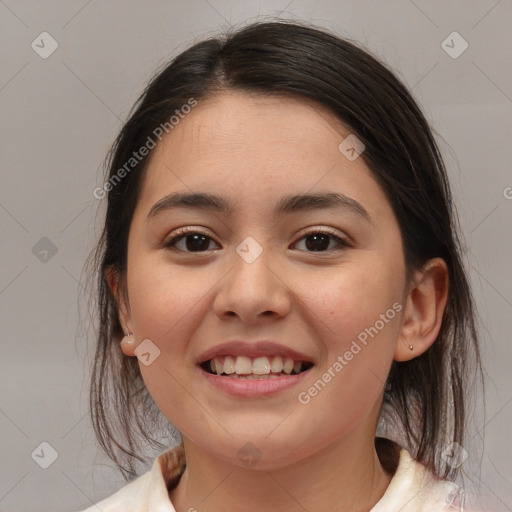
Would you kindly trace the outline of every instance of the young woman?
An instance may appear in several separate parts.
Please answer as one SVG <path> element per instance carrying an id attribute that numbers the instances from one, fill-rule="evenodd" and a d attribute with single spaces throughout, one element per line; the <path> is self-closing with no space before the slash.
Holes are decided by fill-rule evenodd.
<path id="1" fill-rule="evenodd" d="M 150 470 L 90 509 L 104 511 L 341 511 L 376 512 L 464 510 L 464 491 L 453 482 L 464 460 L 465 392 L 479 361 L 472 295 L 461 260 L 456 219 L 443 162 L 427 122 L 407 90 L 388 69 L 356 45 L 317 28 L 290 22 L 255 23 L 221 38 L 202 41 L 179 55 L 150 82 L 112 148 L 106 181 L 94 194 L 108 199 L 104 233 L 95 255 L 98 273 L 100 324 L 91 393 L 94 426 L 100 443 L 128 478 L 134 477 L 141 449 L 156 442 L 162 419 L 179 431 L 182 442 L 159 455 Z M 377 435 L 378 423 L 390 436 Z"/>

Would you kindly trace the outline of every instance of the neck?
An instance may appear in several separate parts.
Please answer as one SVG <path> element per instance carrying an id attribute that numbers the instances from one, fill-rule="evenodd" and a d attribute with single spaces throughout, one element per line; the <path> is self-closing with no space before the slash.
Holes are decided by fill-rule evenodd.
<path id="1" fill-rule="evenodd" d="M 230 510 L 281 512 L 302 512 L 313 509 L 318 512 L 337 511 L 368 512 L 380 499 L 388 486 L 392 476 L 385 471 L 379 460 L 372 437 L 368 440 L 358 431 L 348 437 L 330 444 L 309 457 L 293 464 L 273 470 L 259 470 L 235 466 L 212 456 L 184 438 L 187 467 L 177 487 L 170 492 L 170 498 L 177 512 L 199 511 L 204 512 L 215 512 Z"/>

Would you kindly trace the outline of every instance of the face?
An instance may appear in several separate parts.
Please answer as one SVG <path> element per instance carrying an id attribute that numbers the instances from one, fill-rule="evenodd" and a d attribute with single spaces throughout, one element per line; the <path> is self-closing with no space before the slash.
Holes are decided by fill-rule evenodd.
<path id="1" fill-rule="evenodd" d="M 183 438 L 213 456 L 242 465 L 244 450 L 256 451 L 264 467 L 272 468 L 299 460 L 363 431 L 373 440 L 384 387 L 400 330 L 406 280 L 400 230 L 389 202 L 361 157 L 348 159 L 338 147 L 350 132 L 325 108 L 303 100 L 227 92 L 199 104 L 153 149 L 129 233 L 126 285 L 129 302 L 122 320 L 137 340 L 140 370 L 149 392 L 162 413 L 181 431 Z M 190 200 L 186 204 L 170 197 L 176 194 L 207 194 L 217 196 L 217 203 Z"/>

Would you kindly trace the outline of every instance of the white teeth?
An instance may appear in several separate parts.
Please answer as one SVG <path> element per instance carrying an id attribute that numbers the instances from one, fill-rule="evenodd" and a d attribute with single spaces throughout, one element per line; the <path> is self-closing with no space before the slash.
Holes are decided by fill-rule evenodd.
<path id="1" fill-rule="evenodd" d="M 214 358 L 212 361 L 214 362 L 214 369 L 211 370 L 215 373 L 219 374 L 219 375 L 223 373 L 224 369 L 224 365 L 222 364 L 221 363 L 218 358 Z"/>
<path id="2" fill-rule="evenodd" d="M 291 373 L 294 367 L 294 363 L 293 359 L 289 358 L 286 358 L 283 365 L 283 371 L 288 374 L 292 374 Z"/>
<path id="3" fill-rule="evenodd" d="M 251 360 L 249 357 L 243 356 L 239 356 L 236 358 L 235 367 L 235 372 L 240 375 L 241 374 L 250 374 L 251 372 Z"/>
<path id="4" fill-rule="evenodd" d="M 276 356 L 273 360 L 271 366 L 271 371 L 274 373 L 281 373 L 283 369 L 283 361 L 281 357 L 280 356 Z"/>
<path id="5" fill-rule="evenodd" d="M 226 356 L 224 360 L 223 368 L 223 372 L 229 375 L 235 373 L 235 360 L 230 356 Z"/>
<path id="6" fill-rule="evenodd" d="M 270 374 L 270 363 L 268 358 L 266 357 L 258 357 L 260 358 L 255 358 L 252 362 L 252 373 L 258 375 Z"/>
<path id="7" fill-rule="evenodd" d="M 290 358 L 284 358 L 280 356 L 273 356 L 268 357 L 264 356 L 252 359 L 246 356 L 220 356 L 210 360 L 209 365 L 212 372 L 218 375 L 224 374 L 234 378 L 241 376 L 244 378 L 257 379 L 261 376 L 265 376 L 262 378 L 272 378 L 277 377 L 283 373 L 289 375 L 293 372 L 296 374 L 302 371 L 304 363 L 301 361 L 295 361 Z"/>

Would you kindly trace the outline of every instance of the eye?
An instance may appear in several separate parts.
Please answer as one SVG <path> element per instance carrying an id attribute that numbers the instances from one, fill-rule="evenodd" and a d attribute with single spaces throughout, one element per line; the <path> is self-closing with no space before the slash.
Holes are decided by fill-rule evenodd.
<path id="1" fill-rule="evenodd" d="M 326 252 L 332 250 L 339 250 L 350 246 L 352 245 L 332 232 L 326 230 L 322 231 L 319 230 L 308 233 L 299 239 L 300 240 L 294 244 L 297 244 L 303 241 L 307 251 L 310 252 Z M 333 240 L 337 244 L 333 247 L 330 245 Z"/>
<path id="2" fill-rule="evenodd" d="M 183 228 L 162 244 L 164 248 L 176 251 L 196 253 L 201 252 L 206 252 L 210 247 L 212 241 L 220 248 L 213 239 L 212 237 L 193 228 Z M 351 244 L 334 233 L 326 230 L 317 230 L 303 235 L 294 245 L 301 243 L 305 243 L 305 250 L 308 252 L 327 252 L 331 250 L 339 250 L 351 246 Z M 331 245 L 334 241 L 334 247 Z"/>
<path id="3" fill-rule="evenodd" d="M 164 248 L 177 251 L 188 252 L 203 252 L 207 250 L 213 240 L 210 236 L 203 233 L 192 228 L 184 228 L 180 230 L 172 237 L 163 243 Z M 181 243 L 181 247 L 177 245 Z"/>

